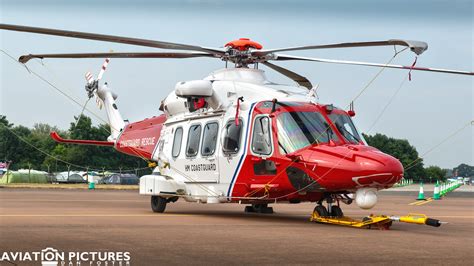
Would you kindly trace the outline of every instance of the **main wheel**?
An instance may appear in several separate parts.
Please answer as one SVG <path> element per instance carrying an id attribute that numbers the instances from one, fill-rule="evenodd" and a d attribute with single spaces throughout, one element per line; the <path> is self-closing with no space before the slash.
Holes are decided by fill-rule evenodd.
<path id="1" fill-rule="evenodd" d="M 331 216 L 336 217 L 343 217 L 343 213 L 341 208 L 338 206 L 332 206 L 331 211 Z"/>
<path id="2" fill-rule="evenodd" d="M 253 204 L 250 206 L 246 206 L 245 208 L 245 212 L 250 213 L 256 213 L 267 214 L 271 214 L 273 213 L 273 209 L 272 207 L 268 207 L 268 204 Z"/>
<path id="3" fill-rule="evenodd" d="M 327 210 L 324 206 L 320 205 L 318 205 L 314 208 L 314 212 L 315 212 L 321 217 L 325 217 L 329 216 L 329 214 Z"/>
<path id="4" fill-rule="evenodd" d="M 151 207 L 153 211 L 153 212 L 162 213 L 165 211 L 167 202 L 167 199 L 163 197 L 159 196 L 152 196 L 151 199 Z"/>

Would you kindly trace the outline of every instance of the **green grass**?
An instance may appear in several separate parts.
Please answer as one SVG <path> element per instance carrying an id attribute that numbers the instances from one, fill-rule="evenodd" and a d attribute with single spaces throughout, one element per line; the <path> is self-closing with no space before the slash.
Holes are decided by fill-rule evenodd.
<path id="1" fill-rule="evenodd" d="M 88 184 L 48 184 L 26 183 L 9 183 L 7 184 L 0 184 L 0 188 L 11 188 L 13 189 L 18 188 L 39 189 L 88 189 Z M 96 190 L 138 190 L 140 186 L 136 185 L 116 185 L 96 184 L 95 187 Z"/>

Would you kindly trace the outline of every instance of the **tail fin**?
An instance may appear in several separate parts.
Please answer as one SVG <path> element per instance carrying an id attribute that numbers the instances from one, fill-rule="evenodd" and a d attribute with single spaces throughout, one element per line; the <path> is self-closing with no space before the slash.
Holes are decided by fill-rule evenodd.
<path id="1" fill-rule="evenodd" d="M 111 131 L 111 134 L 108 140 L 111 141 L 115 141 L 118 137 L 123 129 L 125 124 L 115 102 L 117 95 L 108 88 L 107 83 L 106 83 L 101 87 L 96 89 L 96 96 L 102 101 L 106 111 Z"/>
<path id="2" fill-rule="evenodd" d="M 110 141 L 115 141 L 123 129 L 125 124 L 115 102 L 117 95 L 112 92 L 107 86 L 107 82 L 99 88 L 99 82 L 103 75 L 105 71 L 110 60 L 109 58 L 106 58 L 99 73 L 98 78 L 95 80 L 93 75 L 88 71 L 85 76 L 87 81 L 86 87 L 85 88 L 88 94 L 89 99 L 95 96 L 96 97 L 96 101 L 100 109 L 104 106 L 107 114 L 110 127 L 111 131 L 111 134 L 108 139 Z"/>

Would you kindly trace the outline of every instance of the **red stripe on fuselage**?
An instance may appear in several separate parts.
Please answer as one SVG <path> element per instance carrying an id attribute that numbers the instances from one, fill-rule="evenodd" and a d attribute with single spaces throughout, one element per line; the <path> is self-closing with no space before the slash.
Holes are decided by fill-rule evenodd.
<path id="1" fill-rule="evenodd" d="M 156 117 L 148 118 L 144 120 L 126 125 L 122 133 L 116 143 L 116 149 L 121 152 L 130 155 L 148 159 L 150 160 L 152 158 L 152 154 L 155 148 L 158 143 L 161 131 L 163 124 L 166 120 L 166 115 L 161 115 Z"/>

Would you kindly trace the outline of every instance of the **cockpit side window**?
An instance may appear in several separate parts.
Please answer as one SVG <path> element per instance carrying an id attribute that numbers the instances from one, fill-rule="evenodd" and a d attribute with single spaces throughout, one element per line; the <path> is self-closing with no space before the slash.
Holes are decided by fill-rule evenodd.
<path id="1" fill-rule="evenodd" d="M 265 116 L 257 116 L 255 119 L 253 129 L 252 147 L 252 151 L 257 154 L 264 155 L 270 155 L 272 151 L 271 137 L 270 126 L 270 121 L 269 117 Z"/>
<path id="2" fill-rule="evenodd" d="M 198 154 L 200 141 L 201 133 L 201 126 L 199 123 L 198 125 L 194 125 L 190 126 L 188 136 L 186 151 L 186 156 L 190 157 L 194 157 Z"/>
<path id="3" fill-rule="evenodd" d="M 329 117 L 337 129 L 345 139 L 349 142 L 356 144 L 358 144 L 362 142 L 361 137 L 358 132 L 349 116 L 345 114 L 334 113 L 330 113 Z"/>
<path id="4" fill-rule="evenodd" d="M 238 152 L 240 148 L 241 137 L 242 129 L 242 121 L 240 118 L 239 121 L 238 125 L 236 125 L 235 120 L 230 120 L 226 125 L 224 130 L 223 147 L 223 152 L 226 154 L 234 154 Z"/>

